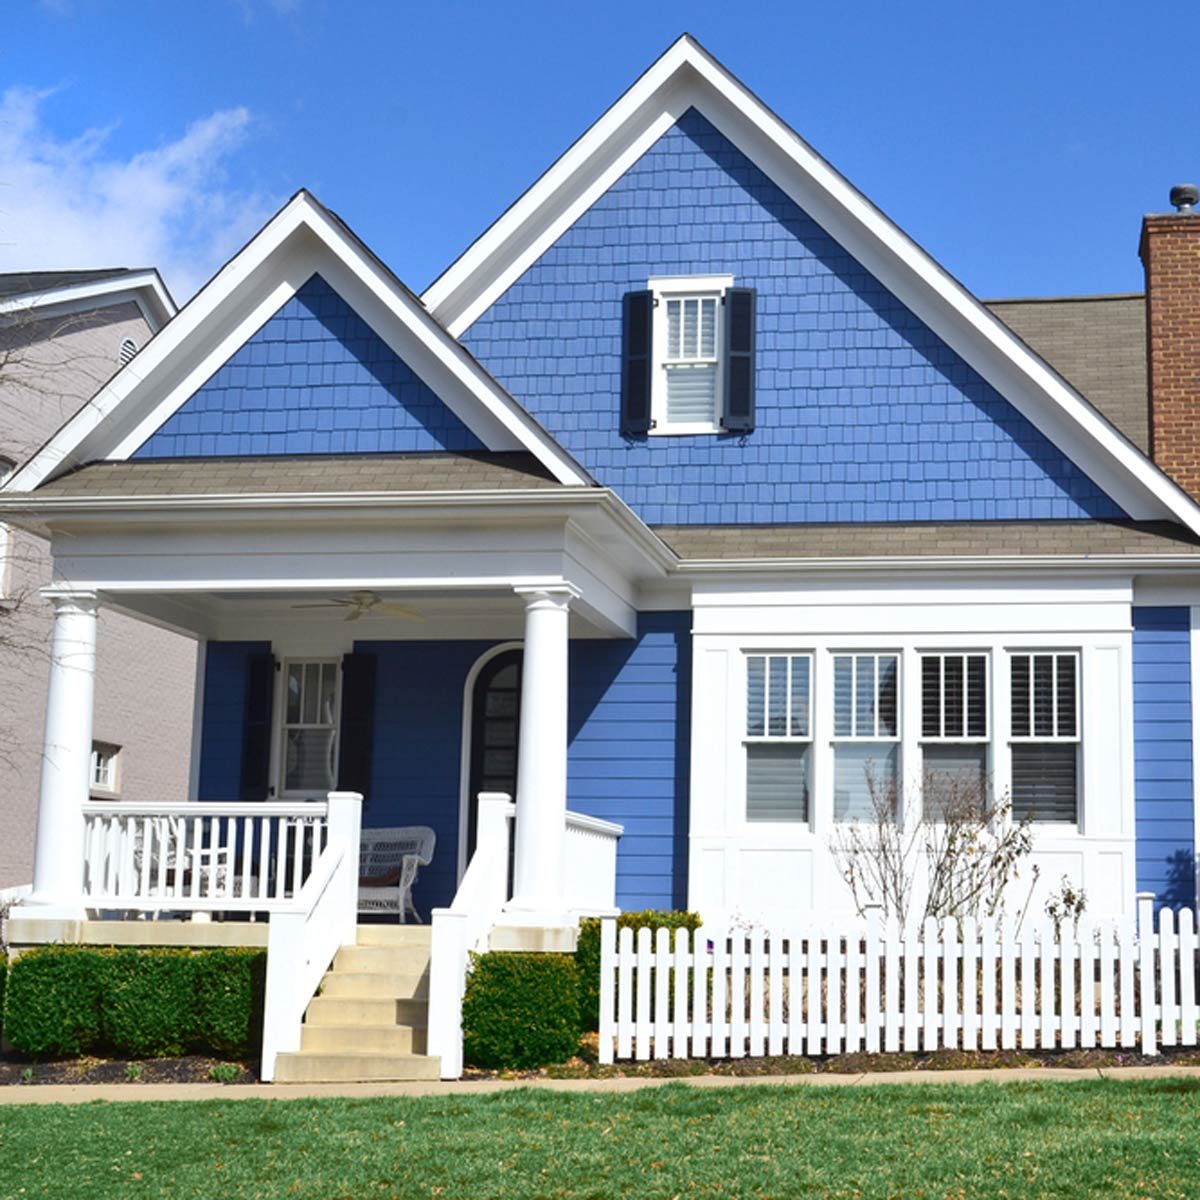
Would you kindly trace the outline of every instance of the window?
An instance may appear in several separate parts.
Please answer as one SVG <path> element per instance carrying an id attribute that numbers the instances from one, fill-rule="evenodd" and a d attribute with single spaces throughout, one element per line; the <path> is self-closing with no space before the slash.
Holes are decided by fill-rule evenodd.
<path id="1" fill-rule="evenodd" d="M 1010 657 L 1011 683 L 1012 805 L 1015 818 L 1073 825 L 1078 820 L 1079 656 L 1074 652 L 1014 653 Z"/>
<path id="2" fill-rule="evenodd" d="M 118 354 L 119 362 L 122 367 L 126 365 L 134 358 L 138 351 L 137 343 L 131 338 L 126 337 L 122 341 L 120 345 Z"/>
<path id="3" fill-rule="evenodd" d="M 926 819 L 939 819 L 949 808 L 982 803 L 986 797 L 988 738 L 988 660 L 986 654 L 923 654 L 921 658 L 923 785 L 922 790 L 923 812 Z"/>
<path id="4" fill-rule="evenodd" d="M 285 698 L 282 737 L 281 770 L 282 781 L 281 794 L 291 795 L 328 792 L 336 786 L 338 690 L 338 663 L 332 660 L 290 661 L 285 663 Z"/>
<path id="5" fill-rule="evenodd" d="M 747 822 L 778 821 L 804 822 L 808 821 L 811 720 L 812 657 L 807 654 L 752 654 L 747 656 L 746 772 Z"/>
<path id="6" fill-rule="evenodd" d="M 834 695 L 834 818 L 840 820 L 874 819 L 880 805 L 894 809 L 898 791 L 899 691 L 899 657 L 894 653 L 858 653 L 833 655 Z"/>
<path id="7" fill-rule="evenodd" d="M 118 759 L 121 747 L 111 744 L 93 741 L 91 756 L 90 785 L 93 790 L 114 793 L 118 790 Z"/>

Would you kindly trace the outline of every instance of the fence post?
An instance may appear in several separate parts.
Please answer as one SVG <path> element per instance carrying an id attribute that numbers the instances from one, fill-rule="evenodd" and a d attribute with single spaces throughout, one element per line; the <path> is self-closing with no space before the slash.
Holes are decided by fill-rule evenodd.
<path id="1" fill-rule="evenodd" d="M 1157 1056 L 1157 1013 L 1155 963 L 1156 938 L 1154 928 L 1154 892 L 1138 892 L 1137 897 L 1137 914 L 1139 946 L 1141 1039 L 1143 1056 Z"/>
<path id="2" fill-rule="evenodd" d="M 609 917 L 601 919 L 599 1002 L 599 1060 L 601 1064 L 610 1065 L 614 1060 L 614 1039 L 615 1035 L 614 1014 L 616 959 L 616 919 Z"/>
<path id="3" fill-rule="evenodd" d="M 428 1018 L 428 1053 L 440 1058 L 440 1074 L 443 1079 L 461 1078 L 463 1065 L 462 1008 L 466 982 L 468 954 L 467 945 L 468 913 L 445 908 L 433 909 L 431 920 L 431 950 Z"/>
<path id="4" fill-rule="evenodd" d="M 359 862 L 361 835 L 361 816 L 363 796 L 356 792 L 330 792 L 328 796 L 326 852 L 334 852 L 340 847 L 344 853 L 343 865 L 335 884 L 341 892 L 336 905 L 344 945 L 356 940 L 357 921 Z"/>

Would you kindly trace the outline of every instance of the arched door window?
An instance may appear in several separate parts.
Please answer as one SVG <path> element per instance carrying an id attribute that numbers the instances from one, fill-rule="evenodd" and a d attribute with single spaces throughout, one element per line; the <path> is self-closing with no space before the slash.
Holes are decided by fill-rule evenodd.
<path id="1" fill-rule="evenodd" d="M 515 798 L 517 780 L 522 652 L 519 648 L 499 653 L 485 664 L 477 676 L 471 700 L 470 781 L 468 799 L 467 862 L 475 850 L 479 793 L 484 792 L 503 792 Z"/>

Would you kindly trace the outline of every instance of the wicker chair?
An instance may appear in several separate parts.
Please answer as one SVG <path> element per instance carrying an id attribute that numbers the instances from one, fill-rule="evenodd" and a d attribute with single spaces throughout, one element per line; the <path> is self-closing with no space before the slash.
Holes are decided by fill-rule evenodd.
<path id="1" fill-rule="evenodd" d="M 419 924 L 421 919 L 413 903 L 412 890 L 420 867 L 429 865 L 432 860 L 436 839 L 434 831 L 427 827 L 409 827 L 364 829 L 361 833 L 358 902 L 358 913 L 371 915 L 396 913 L 398 922 L 405 923 L 409 916 Z"/>

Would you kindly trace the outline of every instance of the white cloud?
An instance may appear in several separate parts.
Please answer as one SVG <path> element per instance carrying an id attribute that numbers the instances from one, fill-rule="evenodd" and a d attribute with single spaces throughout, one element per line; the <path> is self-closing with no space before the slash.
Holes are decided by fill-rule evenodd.
<path id="1" fill-rule="evenodd" d="M 62 139 L 47 128 L 41 110 L 51 93 L 13 86 L 0 96 L 0 271 L 118 266 L 157 266 L 178 300 L 183 303 L 259 227 L 276 205 L 264 196 L 230 186 L 225 166 L 247 137 L 252 119 L 245 108 L 223 109 L 193 123 L 175 140 L 124 158 L 109 150 L 112 127 L 87 129 L 72 139 Z"/>

